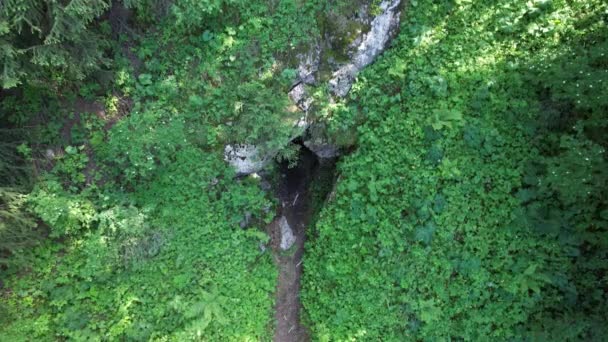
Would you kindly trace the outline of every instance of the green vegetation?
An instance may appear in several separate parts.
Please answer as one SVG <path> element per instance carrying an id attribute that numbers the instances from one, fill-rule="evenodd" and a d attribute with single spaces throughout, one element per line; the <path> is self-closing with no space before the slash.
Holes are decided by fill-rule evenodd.
<path id="1" fill-rule="evenodd" d="M 100 341 L 271 341 L 278 270 L 270 250 L 259 247 L 270 240 L 264 228 L 275 216 L 276 199 L 256 177 L 238 177 L 223 159 L 225 144 L 252 143 L 264 151 L 278 151 L 277 160 L 297 163 L 300 146 L 288 143 L 299 115 L 286 95 L 295 80 L 298 55 L 323 39 L 334 48 L 323 53 L 319 79 L 327 78 L 331 64 L 348 58 L 345 48 L 368 26 L 349 20 L 358 10 L 351 0 L 275 0 L 78 1 L 60 2 L 15 0 L 0 7 L 0 58 L 2 62 L 0 105 L 0 341 L 53 340 Z M 400 32 L 383 56 L 361 73 L 347 98 L 330 100 L 325 84 L 307 88 L 316 101 L 310 116 L 320 123 L 308 132 L 354 151 L 340 158 L 335 176 L 330 165 L 314 178 L 310 190 L 315 214 L 306 245 L 302 283 L 303 318 L 313 341 L 574 340 L 606 340 L 606 310 L 608 306 L 608 163 L 606 159 L 608 115 L 608 7 L 603 0 L 479 0 L 411 1 L 404 7 Z M 379 13 L 380 0 L 368 1 L 373 14 Z"/>
<path id="2" fill-rule="evenodd" d="M 608 32 L 605 3 L 598 1 L 447 1 L 439 3 L 412 1 L 395 46 L 363 74 L 344 110 L 336 111 L 335 130 L 358 126 L 358 149 L 339 164 L 340 179 L 334 201 L 324 208 L 307 248 L 303 298 L 315 341 L 350 340 L 603 340 L 606 336 L 608 221 L 606 139 L 608 100 Z"/>
<path id="3" fill-rule="evenodd" d="M 272 196 L 261 191 L 256 180 L 234 181 L 234 172 L 223 162 L 223 144 L 234 142 L 264 142 L 273 149 L 290 136 L 286 93 L 291 81 L 288 66 L 275 59 L 310 39 L 318 4 L 272 3 L 241 1 L 177 1 L 166 14 L 159 3 L 137 4 L 135 17 L 124 17 L 113 31 L 119 36 L 115 41 L 109 31 L 97 41 L 97 29 L 116 25 L 103 14 L 110 4 L 70 3 L 79 16 L 36 2 L 26 4 L 39 15 L 65 19 L 67 32 L 57 43 L 48 43 L 47 30 L 11 13 L 23 8 L 18 2 L 4 14 L 1 24 L 8 27 L 6 45 L 19 50 L 14 63 L 5 63 L 4 87 L 20 86 L 2 95 L 2 125 L 12 134 L 2 146 L 2 175 L 16 175 L 14 168 L 23 168 L 24 177 L 5 179 L 1 193 L 0 258 L 3 283 L 0 340 L 170 340 L 269 340 L 272 335 L 272 305 L 277 273 L 269 252 L 260 252 L 259 244 L 269 239 L 261 230 L 273 217 L 267 210 Z M 48 48 L 59 49 L 67 56 L 54 64 L 41 61 L 19 44 L 28 42 L 30 29 L 19 26 L 22 21 L 32 25 L 37 44 L 50 44 Z M 79 52 L 65 48 L 75 44 L 93 58 L 107 57 L 109 64 L 84 60 Z M 244 231 L 238 226 L 245 213 L 252 213 L 254 226 Z M 162 18 L 162 25 L 152 28 L 152 17 Z M 32 166 L 36 173 L 35 184 L 28 182 Z M 84 40 L 96 46 L 79 44 Z M 94 69 L 81 68 L 79 62 Z"/>

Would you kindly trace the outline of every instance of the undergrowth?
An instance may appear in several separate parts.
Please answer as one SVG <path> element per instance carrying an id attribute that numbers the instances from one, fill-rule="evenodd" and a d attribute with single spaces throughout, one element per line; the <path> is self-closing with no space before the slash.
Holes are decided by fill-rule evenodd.
<path id="1" fill-rule="evenodd" d="M 603 340 L 608 334 L 605 328 L 607 207 L 606 139 L 600 132 L 606 128 L 608 76 L 605 4 L 599 1 L 471 1 L 411 2 L 400 34 L 389 51 L 360 76 L 349 99 L 331 114 L 334 132 L 357 128 L 357 150 L 341 160 L 335 199 L 324 208 L 316 225 L 317 235 L 307 246 L 302 298 L 315 341 L 370 340 Z"/>
<path id="2" fill-rule="evenodd" d="M 0 341 L 40 340 L 271 341 L 277 271 L 269 253 L 259 249 L 269 239 L 262 227 L 272 220 L 275 202 L 255 177 L 238 178 L 222 158 L 225 144 L 248 143 L 294 164 L 299 149 L 289 143 L 299 116 L 286 96 L 296 77 L 297 55 L 324 39 L 344 48 L 353 41 L 353 32 L 370 29 L 344 20 L 357 14 L 357 3 L 340 0 L 282 1 L 202 0 L 95 2 L 10 2 L 0 9 L 0 57 L 5 61 L 0 98 Z M 311 116 L 323 127 L 323 138 L 354 151 L 342 158 L 335 171 L 320 172 L 312 185 L 314 223 L 307 240 L 301 296 L 313 341 L 511 340 L 604 340 L 608 285 L 606 260 L 608 219 L 606 146 L 608 76 L 607 5 L 599 0 L 504 0 L 451 0 L 428 2 L 411 0 L 405 7 L 399 35 L 379 60 L 360 74 L 346 100 L 330 100 L 326 85 L 307 88 L 316 100 Z M 325 58 L 342 59 L 345 51 L 330 51 Z M 252 225 L 245 230 L 239 226 L 248 215 Z M 369 1 L 375 14 L 381 1 Z M 321 65 L 321 80 L 330 65 Z M 345 35 L 331 38 L 332 29 Z"/>

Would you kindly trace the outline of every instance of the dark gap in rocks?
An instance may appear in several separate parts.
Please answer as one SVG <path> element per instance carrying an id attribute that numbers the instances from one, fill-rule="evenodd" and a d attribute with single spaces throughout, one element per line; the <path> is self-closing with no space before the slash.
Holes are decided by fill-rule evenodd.
<path id="1" fill-rule="evenodd" d="M 303 139 L 299 137 L 291 142 L 299 146 L 299 150 L 295 166 L 288 161 L 277 162 L 279 178 L 277 184 L 276 195 L 280 202 L 280 207 L 277 213 L 286 217 L 289 223 L 303 223 L 308 226 L 321 210 L 334 189 L 334 185 L 337 178 L 336 171 L 336 165 L 339 158 L 320 158 L 304 144 Z"/>
<path id="2" fill-rule="evenodd" d="M 316 170 L 320 163 L 316 155 L 304 145 L 301 138 L 297 138 L 291 142 L 299 147 L 299 151 L 297 156 L 298 160 L 295 166 L 287 160 L 277 162 L 280 177 L 277 197 L 282 200 L 292 198 L 298 193 L 304 193 L 309 187 Z"/>
<path id="3" fill-rule="evenodd" d="M 336 159 L 320 159 L 309 149 L 305 145 L 300 137 L 291 142 L 300 146 L 296 164 L 285 161 L 277 162 L 279 177 L 276 193 L 280 203 L 277 217 L 269 226 L 275 259 L 279 269 L 279 277 L 277 285 L 275 308 L 275 334 L 274 341 L 310 341 L 309 335 L 306 328 L 301 324 L 300 279 L 303 269 L 304 244 L 307 236 L 306 231 L 325 202 L 327 195 L 332 191 L 335 178 L 335 169 Z M 292 246 L 286 249 L 286 235 L 292 234 Z M 288 228 L 290 232 L 285 234 Z"/>

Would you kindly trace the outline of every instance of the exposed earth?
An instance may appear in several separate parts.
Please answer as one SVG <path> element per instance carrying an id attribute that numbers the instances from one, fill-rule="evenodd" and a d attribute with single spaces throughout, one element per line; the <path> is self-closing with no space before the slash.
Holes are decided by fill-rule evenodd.
<path id="1" fill-rule="evenodd" d="M 279 276 L 276 293 L 275 316 L 276 326 L 274 340 L 278 342 L 305 341 L 310 340 L 306 328 L 300 323 L 301 305 L 299 296 L 300 290 L 300 278 L 302 273 L 303 263 L 304 245 L 306 238 L 306 228 L 310 223 L 312 215 L 312 207 L 310 189 L 311 182 L 314 177 L 314 173 L 318 168 L 318 163 L 313 153 L 303 147 L 300 153 L 298 166 L 289 169 L 286 164 L 281 164 L 281 178 L 277 193 L 281 206 L 279 218 L 283 215 L 291 228 L 295 241 L 291 247 L 286 250 L 281 249 L 281 229 L 278 218 L 269 225 L 270 232 L 273 239 L 272 244 L 275 261 L 279 267 Z"/>

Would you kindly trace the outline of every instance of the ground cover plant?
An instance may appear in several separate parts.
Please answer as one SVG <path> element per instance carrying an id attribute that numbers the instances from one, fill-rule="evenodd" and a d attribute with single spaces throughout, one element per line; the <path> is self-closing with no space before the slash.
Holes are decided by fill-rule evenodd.
<path id="1" fill-rule="evenodd" d="M 340 179 L 334 201 L 325 206 L 313 232 L 314 242 L 308 243 L 303 297 L 315 340 L 602 340 L 606 335 L 606 195 L 606 121 L 607 65 L 606 4 L 590 1 L 473 1 L 411 2 L 394 47 L 361 77 L 344 110 L 336 111 L 335 130 L 347 130 L 350 123 L 357 125 L 358 149 L 339 164 Z"/>

